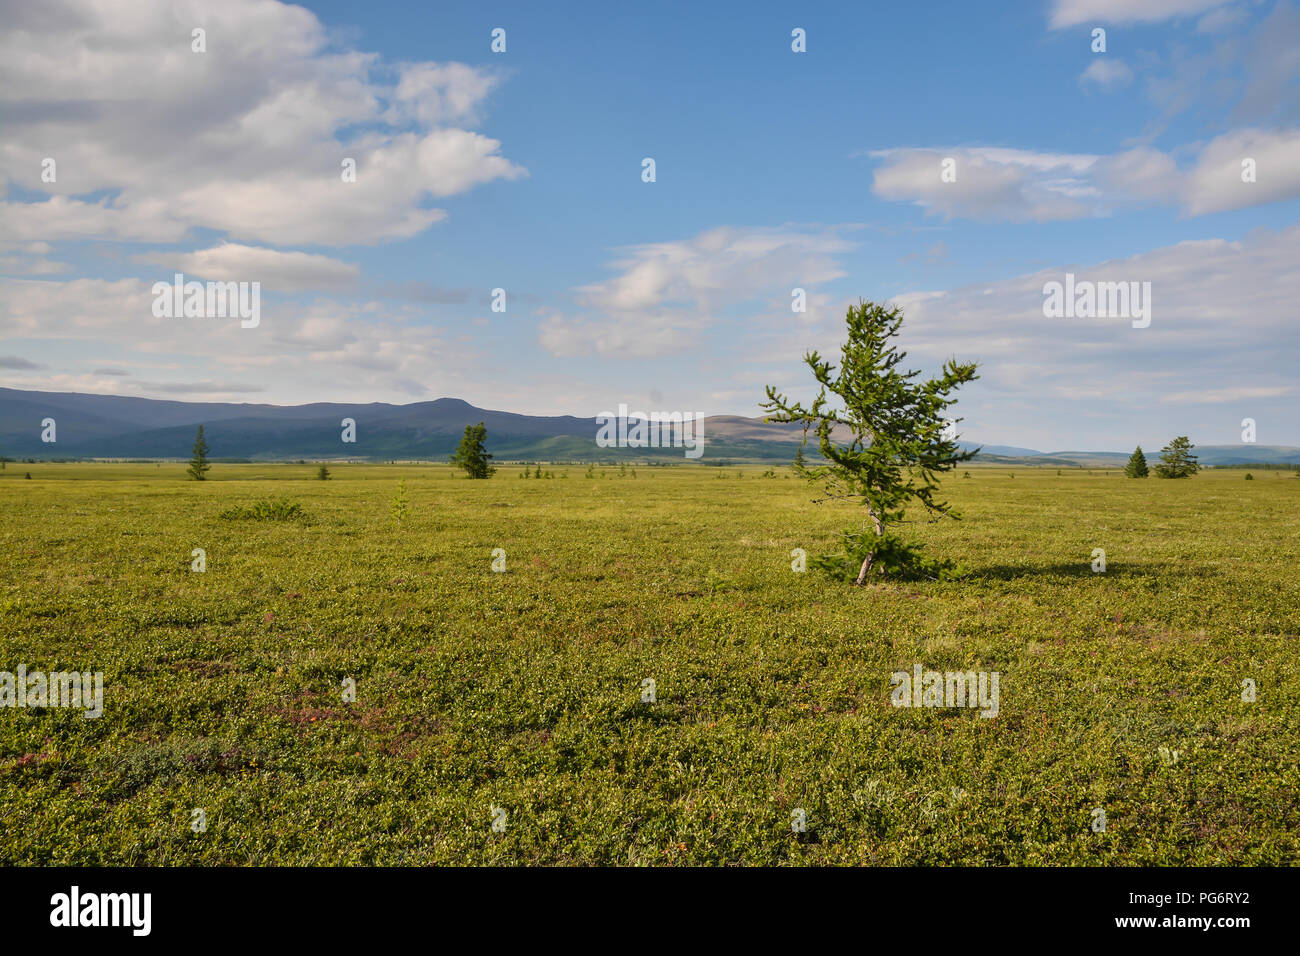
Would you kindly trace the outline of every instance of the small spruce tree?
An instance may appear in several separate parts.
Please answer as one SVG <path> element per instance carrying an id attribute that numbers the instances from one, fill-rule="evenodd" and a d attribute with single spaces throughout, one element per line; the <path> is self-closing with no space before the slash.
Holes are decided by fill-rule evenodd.
<path id="1" fill-rule="evenodd" d="M 399 527 L 408 515 L 408 500 L 405 485 L 404 478 L 400 478 L 398 484 L 396 493 L 391 506 L 391 513 Z"/>
<path id="2" fill-rule="evenodd" d="M 1148 464 L 1140 445 L 1138 445 L 1125 466 L 1124 473 L 1127 477 L 1134 478 L 1143 478 L 1148 477 L 1149 473 Z"/>
<path id="3" fill-rule="evenodd" d="M 192 450 L 192 455 L 187 472 L 191 479 L 201 481 L 205 480 L 206 473 L 210 468 L 207 462 L 207 453 L 209 449 L 204 436 L 204 427 L 199 425 L 195 443 Z"/>

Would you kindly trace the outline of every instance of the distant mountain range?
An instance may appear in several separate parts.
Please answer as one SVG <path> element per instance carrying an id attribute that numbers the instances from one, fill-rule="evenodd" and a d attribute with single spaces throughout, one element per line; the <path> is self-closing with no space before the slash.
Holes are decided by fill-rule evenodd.
<path id="1" fill-rule="evenodd" d="M 30 391 L 0 388 L 0 454 L 10 458 L 66 459 L 79 458 L 188 458 L 198 424 L 204 425 L 212 459 L 293 460 L 301 459 L 444 460 L 455 448 L 468 424 L 486 423 L 489 450 L 500 460 L 557 461 L 645 460 L 686 461 L 682 448 L 599 448 L 595 442 L 598 426 L 594 418 L 526 415 L 481 409 L 453 397 L 404 405 L 320 403 L 296 406 L 187 402 L 92 394 Z M 705 465 L 726 461 L 789 462 L 801 437 L 799 425 L 766 424 L 759 418 L 712 416 L 705 419 Z M 1041 451 L 1013 446 L 986 445 L 977 460 L 1005 464 L 1030 464 L 1060 467 L 1123 467 L 1129 452 Z M 1275 446 L 1198 446 L 1195 451 L 1203 464 L 1300 463 L 1300 448 Z M 349 417 L 356 422 L 356 443 L 343 443 L 341 421 Z M 42 421 L 54 418 L 56 442 L 42 442 Z M 1147 449 L 1148 458 L 1154 458 L 1159 449 Z"/>

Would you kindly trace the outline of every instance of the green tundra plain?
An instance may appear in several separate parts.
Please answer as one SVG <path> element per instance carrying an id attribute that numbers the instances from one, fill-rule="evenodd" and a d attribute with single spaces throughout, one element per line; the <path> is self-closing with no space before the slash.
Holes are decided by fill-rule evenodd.
<path id="1" fill-rule="evenodd" d="M 851 586 L 792 568 L 792 550 L 825 551 L 859 512 L 844 504 L 812 504 L 813 490 L 783 467 L 627 466 L 545 465 L 554 478 L 523 480 L 514 465 L 478 482 L 440 465 L 331 465 L 332 480 L 314 480 L 315 464 L 214 464 L 206 482 L 186 481 L 184 464 L 9 464 L 0 474 L 0 671 L 103 671 L 104 715 L 88 720 L 75 708 L 0 708 L 0 864 L 1096 865 L 1295 864 L 1300 857 L 1300 482 L 1289 472 L 1206 471 L 1188 480 L 1126 480 L 1118 470 L 959 468 L 943 485 L 964 520 L 907 526 L 932 555 L 961 562 L 959 580 Z M 1000 673 L 1000 712 L 891 706 L 890 674 L 923 668 Z M 393 516 L 399 479 L 408 500 L 404 519 Z M 1092 571 L 1094 548 L 1106 551 L 1105 573 Z M 206 552 L 206 571 L 192 571 L 194 548 Z M 505 572 L 491 569 L 496 548 L 505 549 Z"/>

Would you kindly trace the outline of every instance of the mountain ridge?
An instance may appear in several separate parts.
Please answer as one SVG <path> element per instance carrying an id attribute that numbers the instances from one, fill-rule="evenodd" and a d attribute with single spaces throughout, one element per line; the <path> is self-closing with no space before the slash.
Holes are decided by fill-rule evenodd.
<path id="1" fill-rule="evenodd" d="M 453 396 L 402 405 L 387 403 L 311 403 L 300 405 L 186 401 L 88 393 L 30 391 L 0 387 L 0 454 L 12 458 L 187 458 L 198 424 L 204 424 L 212 458 L 268 460 L 325 459 L 445 459 L 454 449 L 467 425 L 483 421 L 488 430 L 488 448 L 499 460 L 577 460 L 684 459 L 683 448 L 601 448 L 596 446 L 597 419 L 569 415 L 539 416 L 481 408 Z M 761 417 L 718 415 L 704 418 L 705 464 L 721 460 L 789 462 L 803 432 L 799 424 L 763 422 Z M 1033 464 L 1062 467 L 1123 467 L 1129 452 L 1040 451 L 1018 446 L 961 442 L 962 447 L 982 449 L 976 461 L 1000 464 Z M 1243 445 L 1197 447 L 1202 464 L 1300 464 L 1300 447 Z M 356 444 L 341 442 L 343 418 L 356 420 Z M 55 418 L 55 443 L 41 441 L 42 420 Z"/>

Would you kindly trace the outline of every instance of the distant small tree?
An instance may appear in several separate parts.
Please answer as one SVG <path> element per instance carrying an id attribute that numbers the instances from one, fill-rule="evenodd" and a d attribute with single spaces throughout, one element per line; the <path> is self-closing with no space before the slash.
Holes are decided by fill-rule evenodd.
<path id="1" fill-rule="evenodd" d="M 197 431 L 196 440 L 192 450 L 192 455 L 187 472 L 193 480 L 204 481 L 206 472 L 211 468 L 207 462 L 207 453 L 209 449 L 204 437 L 204 427 L 200 424 Z"/>
<path id="2" fill-rule="evenodd" d="M 317 479 L 322 481 L 330 479 L 330 474 L 328 468 L 322 463 L 319 467 L 316 476 Z"/>
<path id="3" fill-rule="evenodd" d="M 476 425 L 466 426 L 465 432 L 456 452 L 451 457 L 452 462 L 466 471 L 468 477 L 472 479 L 485 479 L 494 474 L 496 469 L 489 463 L 493 456 L 485 451 L 486 432 L 485 423 L 481 422 Z"/>
<path id="4" fill-rule="evenodd" d="M 1125 466 L 1124 473 L 1127 477 L 1134 478 L 1143 478 L 1148 477 L 1149 473 L 1148 464 L 1140 445 L 1138 445 Z"/>
<path id="5" fill-rule="evenodd" d="M 1191 450 L 1195 447 L 1186 436 L 1179 436 L 1161 451 L 1161 462 L 1157 465 L 1155 471 L 1158 478 L 1182 478 L 1189 477 L 1197 473 L 1199 469 L 1196 456 L 1191 454 Z"/>
<path id="6" fill-rule="evenodd" d="M 798 473 L 802 473 L 806 467 L 806 462 L 804 452 L 804 446 L 805 442 L 801 442 L 797 449 L 792 463 L 794 470 Z"/>
<path id="7" fill-rule="evenodd" d="M 816 433 L 824 465 L 803 471 L 805 478 L 823 485 L 826 499 L 848 500 L 866 507 L 869 524 L 842 532 L 844 556 L 822 555 L 814 563 L 835 576 L 857 574 L 854 583 L 861 586 L 872 570 L 903 576 L 939 576 L 951 566 L 922 559 L 917 545 L 904 543 L 889 527 L 903 521 L 906 504 L 916 499 L 934 519 L 958 516 L 936 496 L 939 476 L 979 453 L 977 448 L 963 451 L 949 431 L 946 409 L 957 401 L 949 395 L 962 384 L 978 378 L 975 363 L 945 362 L 941 377 L 917 382 L 918 371 L 900 371 L 898 365 L 907 357 L 890 340 L 898 336 L 903 321 L 901 310 L 861 301 L 847 310 L 847 336 L 839 368 L 812 351 L 804 359 L 821 389 L 812 405 L 792 402 L 769 385 L 763 407 L 768 422 L 802 422 L 805 442 L 810 428 Z M 848 444 L 835 444 L 836 431 L 847 434 Z"/>

